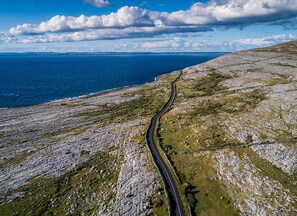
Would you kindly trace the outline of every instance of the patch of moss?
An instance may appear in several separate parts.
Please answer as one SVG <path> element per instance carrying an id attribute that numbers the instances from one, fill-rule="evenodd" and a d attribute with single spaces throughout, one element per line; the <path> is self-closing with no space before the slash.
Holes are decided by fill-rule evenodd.
<path id="1" fill-rule="evenodd" d="M 260 102 L 266 99 L 266 97 L 265 93 L 260 91 L 261 90 L 253 90 L 252 92 L 232 94 L 226 94 L 222 96 L 219 98 L 211 98 L 204 100 L 201 101 L 194 110 L 189 114 L 192 116 L 199 116 L 216 115 L 222 113 L 232 113 L 245 112 L 255 108 L 258 104 Z"/>
<path id="2" fill-rule="evenodd" d="M 89 156 L 91 153 L 91 151 L 87 150 L 82 150 L 80 153 L 81 156 Z"/>
<path id="3" fill-rule="evenodd" d="M 57 131 L 51 132 L 43 135 L 42 138 L 51 138 L 52 137 L 61 135 L 69 132 L 69 130 L 59 130 Z"/>
<path id="4" fill-rule="evenodd" d="M 82 126 L 75 128 L 68 128 L 61 130 L 59 130 L 45 134 L 41 136 L 41 140 L 43 137 L 43 139 L 55 137 L 61 135 L 77 135 L 81 134 L 88 129 L 86 128 L 88 127 Z"/>
<path id="5" fill-rule="evenodd" d="M 152 206 L 152 211 L 149 215 L 153 216 L 154 215 L 168 215 L 168 202 L 164 188 L 160 187 L 154 191 L 153 195 L 148 198 L 148 203 L 149 201 L 151 208 Z"/>
<path id="6" fill-rule="evenodd" d="M 234 201 L 229 196 L 223 183 L 218 180 L 212 159 L 211 158 L 211 154 L 200 157 L 195 157 L 191 155 L 180 154 L 177 152 L 185 150 L 185 146 L 189 146 L 191 148 L 196 147 L 192 144 L 196 143 L 198 148 L 205 147 L 210 147 L 227 145 L 232 145 L 235 141 L 226 136 L 223 129 L 215 122 L 211 125 L 201 122 L 198 123 L 194 118 L 187 119 L 188 123 L 181 124 L 180 120 L 184 121 L 186 118 L 176 116 L 168 112 L 162 119 L 161 124 L 157 132 L 161 145 L 177 175 L 182 185 L 178 186 L 182 195 L 186 200 L 190 207 L 191 215 L 239 215 L 239 214 L 234 205 Z M 193 132 L 189 127 L 195 125 L 196 123 L 205 129 L 198 134 Z"/>
<path id="7" fill-rule="evenodd" d="M 203 102 L 199 104 L 199 106 L 195 108 L 195 110 L 189 115 L 196 116 L 200 116 L 215 115 L 221 112 L 222 112 L 222 108 L 226 103 L 223 101 L 218 101 L 206 100 L 208 101 L 203 101 Z"/>
<path id="8" fill-rule="evenodd" d="M 25 151 L 21 153 L 15 157 L 5 160 L 0 163 L 0 168 L 4 168 L 11 165 L 16 165 L 21 163 L 25 161 L 28 157 L 34 153 L 34 151 Z"/>
<path id="9" fill-rule="evenodd" d="M 4 132 L 0 132 L 0 139 L 3 139 L 5 137 L 5 133 Z"/>
<path id="10" fill-rule="evenodd" d="M 285 63 L 279 63 L 281 62 L 277 63 L 273 63 L 271 64 L 277 66 L 286 67 L 297 68 L 297 66 Z"/>
<path id="11" fill-rule="evenodd" d="M 224 75 L 219 73 L 215 70 L 213 69 L 210 74 L 197 81 L 194 88 L 195 90 L 200 92 L 201 96 L 210 96 L 221 90 L 225 89 L 226 88 L 218 84 L 224 80 L 231 78 L 230 76 Z"/>
<path id="12" fill-rule="evenodd" d="M 124 122 L 132 120 L 136 118 L 142 117 L 146 117 L 151 116 L 161 109 L 164 104 L 167 98 L 163 95 L 167 93 L 162 90 L 156 92 L 153 88 L 149 87 L 144 87 L 143 89 L 133 94 L 139 95 L 139 97 L 130 101 L 117 104 L 107 104 L 100 106 L 96 109 L 82 112 L 77 115 L 77 117 L 85 117 L 91 119 L 97 118 L 98 123 L 105 124 L 115 122 Z"/>
<path id="13" fill-rule="evenodd" d="M 281 183 L 281 185 L 285 188 L 289 190 L 291 195 L 294 196 L 297 194 L 296 181 L 296 174 L 290 175 L 284 172 L 279 168 L 274 165 L 268 161 L 262 158 L 250 148 L 246 148 L 244 149 L 239 149 L 241 150 L 235 149 L 234 152 L 235 152 L 241 157 L 247 156 L 252 163 L 257 167 L 260 172 L 260 175 L 270 177 L 268 178 L 273 179 Z M 297 208 L 297 204 L 295 204 L 295 208 Z"/>
<path id="14" fill-rule="evenodd" d="M 260 48 L 251 50 L 251 51 L 256 52 L 271 52 L 280 53 L 282 55 L 286 54 L 293 55 L 297 54 L 297 49 L 296 51 L 297 43 L 296 41 L 291 41 L 289 42 L 278 45 L 265 48 Z"/>
<path id="15" fill-rule="evenodd" d="M 229 145 L 233 145 L 237 144 L 236 140 L 232 140 L 232 139 L 226 136 L 225 131 L 221 128 L 219 124 L 217 124 L 213 123 L 215 124 L 206 125 L 205 130 L 201 135 L 197 137 L 197 140 L 202 147 L 205 148 L 217 147 Z"/>
<path id="16" fill-rule="evenodd" d="M 70 214 L 74 215 L 83 214 L 91 214 L 97 210 L 99 206 L 98 199 L 102 200 L 106 207 L 112 201 L 115 195 L 112 190 L 112 183 L 115 187 L 119 173 L 119 169 L 116 165 L 118 161 L 118 158 L 105 152 L 98 152 L 98 153 L 85 162 L 80 165 L 74 170 L 68 172 L 60 177 L 53 178 L 41 177 L 32 180 L 27 184 L 10 193 L 23 192 L 25 193 L 24 197 L 15 199 L 0 206 L 0 211 L 2 216 L 15 215 L 66 215 Z M 103 198 L 101 194 L 106 194 Z"/>
<path id="17" fill-rule="evenodd" d="M 174 161 L 176 169 L 180 171 L 184 177 L 184 181 L 183 185 L 184 193 L 190 206 L 192 215 L 227 215 L 225 216 L 234 215 L 239 215 L 238 211 L 235 207 L 234 202 L 228 194 L 226 189 L 222 182 L 218 181 L 211 154 L 198 157 L 194 157 L 187 155 L 182 155 L 178 154 L 173 156 L 172 160 Z"/>

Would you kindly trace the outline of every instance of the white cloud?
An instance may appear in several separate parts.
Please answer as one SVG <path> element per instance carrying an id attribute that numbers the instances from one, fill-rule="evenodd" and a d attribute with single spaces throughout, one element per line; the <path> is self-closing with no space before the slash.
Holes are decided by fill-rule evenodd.
<path id="1" fill-rule="evenodd" d="M 252 38 L 240 39 L 236 41 L 234 41 L 240 45 L 253 46 L 264 46 L 273 45 L 279 43 L 286 42 L 291 40 L 295 40 L 297 39 L 297 35 L 295 34 L 278 34 L 280 35 L 275 35 L 267 37 Z"/>
<path id="2" fill-rule="evenodd" d="M 230 25 L 237 24 L 241 24 L 258 23 L 272 21 L 281 19 L 286 18 L 292 14 L 296 15 L 297 9 L 297 0 L 269 0 L 269 2 L 266 0 L 234 0 L 214 1 L 214 0 L 207 3 L 197 3 L 193 4 L 189 10 L 183 11 L 183 10 L 174 12 L 167 15 L 166 21 L 173 24 L 195 24 L 199 25 L 204 24 Z"/>
<path id="3" fill-rule="evenodd" d="M 93 5 L 96 7 L 102 7 L 111 6 L 112 4 L 107 0 L 85 0 L 85 2 Z"/>
<path id="4" fill-rule="evenodd" d="M 94 33 L 89 34 L 82 32 L 84 34 L 76 34 L 76 38 L 66 34 L 53 34 L 47 38 L 43 36 L 25 38 L 24 41 L 12 44 L 4 43 L 0 45 L 0 52 L 25 51 L 43 51 L 66 52 L 92 51 L 123 52 L 204 52 L 208 51 L 213 52 L 227 51 L 231 52 L 240 50 L 273 45 L 295 39 L 297 39 L 297 34 L 285 34 L 273 35 L 268 37 L 248 38 L 243 38 L 239 40 L 221 41 L 209 39 L 201 39 L 204 37 L 191 37 L 183 38 L 177 37 L 170 39 L 161 38 L 155 39 L 128 40 L 110 41 L 103 41 L 83 42 L 73 46 L 73 43 L 49 43 L 37 44 L 37 42 L 56 42 L 62 40 L 62 41 L 72 39 L 80 40 L 83 37 L 98 37 L 98 35 Z M 13 40 L 13 38 L 5 36 L 7 40 Z M 43 46 L 46 50 L 40 50 Z M 91 30 L 95 32 L 99 30 Z"/>
<path id="5" fill-rule="evenodd" d="M 178 51 L 182 52 L 195 51 L 234 51 L 252 48 L 259 47 L 274 45 L 292 40 L 297 39 L 297 34 L 282 34 L 278 35 L 273 35 L 268 37 L 250 38 L 245 38 L 237 40 L 229 41 L 218 41 L 198 40 L 193 38 L 187 39 L 176 38 L 168 40 L 161 40 L 155 41 L 151 40 L 138 42 L 133 42 L 133 44 L 125 43 L 120 44 L 120 48 L 128 49 L 136 51 Z"/>
<path id="6" fill-rule="evenodd" d="M 18 43 L 18 39 L 16 37 L 6 34 L 8 33 L 0 32 L 0 43 Z"/>
<path id="7" fill-rule="evenodd" d="M 143 37 L 154 36 L 174 32 L 186 32 L 201 31 L 205 31 L 209 30 L 202 26 L 199 30 L 197 27 L 187 26 L 178 27 L 164 26 L 153 26 L 151 27 L 136 27 L 118 28 L 92 29 L 84 31 L 80 31 L 71 33 L 60 33 L 41 35 L 35 35 L 24 37 L 18 39 L 14 36 L 9 36 L 14 38 L 16 43 L 39 43 L 62 42 L 87 41 L 98 40 L 111 40 L 118 39 L 133 38 L 137 37 L 138 38 Z"/>
<path id="8" fill-rule="evenodd" d="M 153 41 L 144 42 L 140 44 L 139 45 L 138 47 L 146 49 L 166 48 L 169 47 L 174 49 L 184 47 L 185 45 L 185 41 L 184 41 L 179 38 L 176 38 L 172 40 Z"/>
<path id="9" fill-rule="evenodd" d="M 175 38 L 171 40 L 148 41 L 147 41 L 139 43 L 134 43 L 134 50 L 151 51 L 178 51 L 182 52 L 195 51 L 217 51 L 222 50 L 220 51 L 232 50 L 236 49 L 236 45 L 238 45 L 234 42 L 221 42 L 223 41 L 218 42 L 202 40 L 198 41 L 190 40 L 188 39 Z M 127 43 L 125 46 L 127 47 Z"/>
<path id="10" fill-rule="evenodd" d="M 10 29 L 10 34 L 28 34 L 77 30 L 96 28 L 138 26 L 164 25 L 169 26 L 194 25 L 224 24 L 228 25 L 236 23 L 244 24 L 250 22 L 254 23 L 256 18 L 260 21 L 271 21 L 277 19 L 287 18 L 290 13 L 297 15 L 297 0 L 272 0 L 268 3 L 264 0 L 225 0 L 225 4 L 219 3 L 223 1 L 212 1 L 209 3 L 196 3 L 188 10 L 183 11 L 183 10 L 170 13 L 144 10 L 134 6 L 130 7 L 126 6 L 121 8 L 116 12 L 108 15 L 96 16 L 91 16 L 89 17 L 82 15 L 78 17 L 64 16 L 55 16 L 51 19 L 38 25 L 27 24 L 19 25 L 17 27 Z"/>
<path id="11" fill-rule="evenodd" d="M 110 13 L 109 15 L 95 16 L 88 16 L 82 15 L 78 17 L 66 16 L 57 15 L 45 22 L 40 23 L 39 25 L 29 24 L 18 25 L 18 26 L 10 29 L 8 33 L 15 35 L 21 35 L 40 34 L 52 32 L 58 32 L 77 31 L 91 29 L 117 28 L 123 28 L 131 26 L 139 27 L 140 26 L 154 26 L 154 21 L 147 10 L 140 9 L 134 6 L 130 7 L 126 6 L 121 8 L 115 13 Z"/>
<path id="12" fill-rule="evenodd" d="M 196 3 L 192 5 L 190 9 L 177 11 L 170 13 L 146 10 L 135 6 L 130 7 L 126 6 L 119 9 L 115 12 L 107 15 L 97 16 L 88 16 L 82 15 L 78 17 L 58 15 L 53 17 L 49 20 L 38 24 L 22 24 L 10 29 L 8 33 L 14 36 L 23 35 L 28 38 L 19 40 L 25 42 L 31 41 L 35 42 L 68 41 L 111 39 L 146 37 L 169 33 L 210 31 L 214 28 L 222 28 L 236 27 L 258 23 L 273 23 L 293 18 L 297 16 L 297 0 L 213 0 L 207 3 Z M 92 0 L 92 2 L 103 3 L 110 3 L 107 1 L 98 1 Z"/>

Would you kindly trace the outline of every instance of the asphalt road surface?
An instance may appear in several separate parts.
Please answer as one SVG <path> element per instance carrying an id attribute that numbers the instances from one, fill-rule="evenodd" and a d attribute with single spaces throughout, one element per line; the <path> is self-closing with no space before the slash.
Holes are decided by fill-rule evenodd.
<path id="1" fill-rule="evenodd" d="M 154 161 L 160 172 L 163 179 L 168 196 L 169 200 L 170 210 L 170 215 L 183 216 L 185 215 L 183 204 L 172 174 L 160 154 L 158 150 L 156 145 L 154 136 L 158 120 L 161 116 L 165 114 L 174 101 L 176 94 L 176 83 L 180 77 L 181 73 L 171 84 L 171 94 L 169 99 L 165 105 L 151 120 L 151 122 L 147 131 L 146 138 L 147 143 L 150 149 Z"/>

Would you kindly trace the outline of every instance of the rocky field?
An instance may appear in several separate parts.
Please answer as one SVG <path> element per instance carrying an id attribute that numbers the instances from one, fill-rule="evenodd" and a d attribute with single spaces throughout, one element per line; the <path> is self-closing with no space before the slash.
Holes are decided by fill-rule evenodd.
<path id="1" fill-rule="evenodd" d="M 161 180 L 150 156 L 144 137 L 151 116 L 160 109 L 167 99 L 170 92 L 170 82 L 175 78 L 176 73 L 164 75 L 156 83 L 114 91 L 99 95 L 22 108 L 0 110 L 0 209 L 1 215 L 38 215 L 43 214 L 66 215 L 71 214 L 94 215 L 145 215 L 153 211 L 162 214 L 167 214 L 167 201 Z"/>
<path id="2" fill-rule="evenodd" d="M 178 93 L 173 109 L 162 118 L 158 134 L 161 144 L 173 166 L 181 183 L 180 189 L 190 205 L 193 215 L 297 215 L 297 207 L 297 99 L 297 42 L 292 42 L 274 47 L 240 52 L 223 56 L 219 58 L 203 64 L 183 69 L 183 76 L 178 83 Z"/>
<path id="3" fill-rule="evenodd" d="M 190 206 L 191 215 L 297 215 L 297 46 L 297 41 L 272 47 L 240 52 L 223 56 L 209 62 L 182 70 L 182 76 L 177 83 L 177 96 L 173 106 L 161 119 L 157 131 L 160 147 L 176 175 L 180 193 L 186 206 Z M 107 93 L 35 106 L 12 109 L 0 109 L 0 215 L 168 215 L 168 203 L 161 179 L 153 162 L 145 142 L 145 135 L 150 119 L 166 102 L 170 93 L 170 83 L 179 73 L 175 72 L 160 77 L 155 83 L 112 91 Z"/>

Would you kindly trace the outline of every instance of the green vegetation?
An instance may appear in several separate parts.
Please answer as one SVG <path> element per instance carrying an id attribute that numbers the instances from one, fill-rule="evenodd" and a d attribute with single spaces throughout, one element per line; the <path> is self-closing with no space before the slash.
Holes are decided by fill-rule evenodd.
<path id="1" fill-rule="evenodd" d="M 70 131 L 68 130 L 60 130 L 56 131 L 43 135 L 42 138 L 51 138 L 52 137 L 57 136 L 68 133 Z"/>
<path id="2" fill-rule="evenodd" d="M 200 116 L 215 115 L 223 113 L 232 113 L 245 112 L 255 108 L 258 104 L 260 102 L 266 99 L 266 97 L 264 93 L 259 90 L 252 90 L 254 91 L 243 93 L 226 92 L 225 95 L 221 95 L 218 97 L 214 97 L 206 99 L 201 101 L 190 115 L 195 116 Z"/>
<path id="3" fill-rule="evenodd" d="M 34 153 L 34 151 L 25 151 L 23 152 L 22 152 L 18 155 L 12 158 L 5 160 L 4 159 L 1 163 L 0 161 L 0 168 L 4 168 L 11 165 L 16 165 L 21 163 L 27 160 L 28 157 Z"/>
<path id="4" fill-rule="evenodd" d="M 80 126 L 75 128 L 68 128 L 61 130 L 59 130 L 45 134 L 41 136 L 41 139 L 43 139 L 55 137 L 61 135 L 67 135 L 65 136 L 74 135 L 78 135 L 83 133 L 83 132 L 87 130 L 87 125 L 82 125 L 84 126 Z"/>
<path id="5" fill-rule="evenodd" d="M 92 156 L 92 152 L 88 150 L 81 150 L 80 156 L 88 160 L 75 168 L 59 177 L 51 177 L 42 176 L 29 180 L 27 184 L 9 192 L 1 196 L 1 202 L 10 201 L 0 206 L 1 215 L 69 215 L 67 214 L 76 215 L 81 214 L 90 215 L 98 209 L 101 202 L 108 209 L 115 196 L 115 191 L 119 173 L 119 164 L 123 159 L 106 152 L 99 152 Z M 156 90 L 156 86 L 146 85 L 135 91 L 122 95 L 129 101 L 118 104 L 106 104 L 91 110 L 84 111 L 73 117 L 85 118 L 86 124 L 73 128 L 55 129 L 57 130 L 42 135 L 36 139 L 62 138 L 80 134 L 87 130 L 89 125 L 98 124 L 98 128 L 108 124 L 129 121 L 137 118 L 142 120 L 145 130 L 148 123 L 147 119 L 160 109 L 168 98 L 170 87 L 170 82 L 175 78 L 175 74 L 170 74 L 161 78 L 162 82 Z M 167 214 L 168 210 L 168 204 L 166 195 L 163 189 L 158 188 L 151 198 L 151 203 L 153 210 L 156 214 Z M 28 156 L 26 153 L 16 158 L 9 160 L 0 166 L 5 166 L 25 160 Z M 56 106 L 68 106 L 73 107 L 86 105 L 81 103 L 77 104 L 69 102 L 61 104 L 57 103 Z M 145 148 L 144 135 L 138 135 L 133 138 L 139 141 Z M 21 194 L 21 197 L 10 200 L 11 194 Z M 118 147 L 115 145 L 108 150 L 113 153 Z M 158 179 L 159 183 L 162 180 Z M 148 169 L 152 168 L 148 166 Z"/>
<path id="6" fill-rule="evenodd" d="M 175 162 L 176 168 L 182 172 L 184 176 L 183 184 L 187 186 L 185 192 L 187 196 L 188 201 L 191 207 L 192 213 L 194 215 L 239 215 L 238 211 L 236 210 L 232 200 L 228 195 L 227 190 L 221 182 L 217 180 L 217 177 L 213 162 L 212 155 L 208 153 L 208 155 L 201 156 L 193 158 L 186 155 L 175 155 L 173 159 Z"/>
<path id="7" fill-rule="evenodd" d="M 268 99 L 268 93 L 273 85 L 284 85 L 293 83 L 293 78 L 286 74 L 271 73 L 257 67 L 243 70 L 245 76 L 242 81 L 238 79 L 242 71 L 237 71 L 236 75 L 232 76 L 223 75 L 217 70 L 211 69 L 208 73 L 194 74 L 178 84 L 178 96 L 174 104 L 176 112 L 168 112 L 162 118 L 157 132 L 161 147 L 166 154 L 181 183 L 180 190 L 190 206 L 192 215 L 240 215 L 234 204 L 235 201 L 222 181 L 218 179 L 215 155 L 217 151 L 206 151 L 189 154 L 183 152 L 188 151 L 193 151 L 205 148 L 211 148 L 235 145 L 241 143 L 236 139 L 237 131 L 254 131 L 263 140 L 288 140 L 294 137 L 292 133 L 296 125 L 285 122 L 283 110 L 277 106 L 268 107 L 266 114 L 262 116 L 263 107 L 261 102 Z M 245 162 L 254 164 L 259 170 L 254 174 L 278 181 L 288 192 L 283 192 L 292 195 L 297 194 L 295 182 L 296 173 L 289 175 L 259 156 L 249 148 L 236 148 L 231 150 L 243 157 Z M 223 81 L 232 85 L 233 77 L 237 85 L 244 84 L 240 90 L 229 90 L 227 85 L 223 85 Z M 283 129 L 265 124 L 265 122 L 271 123 L 272 118 L 280 119 L 280 125 L 287 125 Z M 252 135 L 247 135 L 245 143 L 253 143 Z M 291 65 L 285 65 L 280 63 L 275 65 L 286 67 L 294 67 Z M 275 198 L 282 199 L 273 193 L 269 199 Z M 265 126 L 254 124 L 257 119 Z M 239 118 L 239 126 L 232 126 Z M 284 145 L 294 145 L 291 143 L 284 143 Z M 197 80 L 192 77 L 201 77 Z"/>
<path id="8" fill-rule="evenodd" d="M 166 195 L 165 197 L 166 191 L 165 193 L 164 188 L 160 187 L 156 189 L 153 194 L 148 200 L 150 204 L 152 207 L 152 212 L 148 215 L 168 215 L 168 201 Z"/>
<path id="9" fill-rule="evenodd" d="M 297 41 L 295 40 L 296 41 L 292 41 L 278 45 L 265 48 L 254 49 L 251 51 L 256 52 L 272 52 L 279 53 L 283 55 L 286 54 L 293 55 L 297 54 L 297 48 L 296 50 L 297 45 Z"/>
<path id="10" fill-rule="evenodd" d="M 188 207 L 188 203 L 186 194 L 183 193 L 183 188 L 181 184 L 181 178 L 180 174 L 176 169 L 176 167 L 174 167 L 174 164 L 170 156 L 171 154 L 175 154 L 177 152 L 171 151 L 172 147 L 170 144 L 164 145 L 161 129 L 161 125 L 160 121 L 159 121 L 156 131 L 155 140 L 158 140 L 158 145 L 157 147 L 159 152 L 163 152 L 166 154 L 165 155 L 161 153 L 161 155 L 168 168 L 170 169 L 173 175 L 174 179 L 175 182 L 178 188 L 179 194 L 180 192 L 182 203 L 183 201 L 184 208 L 186 215 L 190 215 L 190 213 Z"/>
<path id="11" fill-rule="evenodd" d="M 201 79 L 199 79 L 195 85 L 194 89 L 199 92 L 201 96 L 210 96 L 218 92 L 218 91 L 226 89 L 222 86 L 218 84 L 224 80 L 231 78 L 230 76 L 220 74 L 214 69 L 210 69 L 211 73 Z"/>
<path id="12" fill-rule="evenodd" d="M 99 106 L 95 109 L 90 110 L 79 113 L 76 117 L 81 117 L 91 119 L 102 126 L 113 123 L 126 122 L 132 120 L 136 118 L 144 118 L 152 116 L 163 107 L 169 96 L 170 92 L 170 84 L 176 77 L 177 72 L 173 72 L 163 76 L 159 78 L 162 82 L 158 84 L 158 87 L 150 85 L 144 85 L 138 90 L 128 93 L 123 94 L 122 97 L 127 99 L 129 101 L 118 104 L 106 104 Z"/>
<path id="13" fill-rule="evenodd" d="M 170 112 L 163 117 L 157 133 L 160 141 L 160 145 L 165 152 L 177 174 L 182 184 L 180 188 L 190 207 L 192 215 L 239 215 L 238 211 L 235 207 L 234 202 L 228 194 L 227 189 L 221 181 L 217 179 L 216 171 L 212 153 L 208 153 L 197 156 L 185 154 L 179 154 L 179 152 L 187 150 L 194 150 L 204 148 L 238 144 L 238 141 L 226 135 L 225 129 L 221 124 L 221 118 L 223 114 L 234 115 L 244 112 L 248 112 L 256 107 L 258 103 L 266 99 L 265 93 L 258 90 L 254 90 L 246 92 L 238 92 L 230 91 L 225 87 L 221 85 L 221 82 L 232 77 L 223 75 L 212 69 L 208 75 L 195 82 L 184 83 L 178 89 L 181 93 L 177 102 L 188 100 L 194 97 L 200 100 L 196 102 L 195 107 L 190 109 L 191 111 L 185 114 L 181 114 L 177 115 Z"/>
<path id="14" fill-rule="evenodd" d="M 81 156 L 89 156 L 91 153 L 91 151 L 87 150 L 83 150 L 80 152 Z"/>
<path id="15" fill-rule="evenodd" d="M 286 67 L 297 68 L 297 66 L 295 65 L 280 63 L 281 62 L 277 63 L 273 63 L 271 64 L 277 66 Z"/>
<path id="16" fill-rule="evenodd" d="M 3 139 L 5 137 L 5 133 L 4 132 L 0 132 L 0 139 Z"/>
<path id="17" fill-rule="evenodd" d="M 12 192 L 24 192 L 24 197 L 20 198 L 17 198 L 10 202 L 0 206 L 0 211 L 2 216 L 15 215 L 66 215 L 71 214 L 75 215 L 82 214 L 91 214 L 97 210 L 99 206 L 98 199 L 108 204 L 112 201 L 115 195 L 112 189 L 116 184 L 119 173 L 119 169 L 117 165 L 119 158 L 116 157 L 105 152 L 98 152 L 98 153 L 72 171 L 68 172 L 60 177 L 53 178 L 41 177 L 33 179 L 27 184 Z M 1 197 L 2 201 L 6 197 Z"/>
<path id="18" fill-rule="evenodd" d="M 192 215 L 239 215 L 239 214 L 234 205 L 233 201 L 229 196 L 225 187 L 222 182 L 218 181 L 211 154 L 208 154 L 197 157 L 185 154 L 177 154 L 179 152 L 187 149 L 187 145 L 190 148 L 198 149 L 202 147 L 210 147 L 235 143 L 233 140 L 225 136 L 223 130 L 214 121 L 214 125 L 209 125 L 205 122 L 198 123 L 196 119 L 187 119 L 187 124 L 180 124 L 180 119 L 184 120 L 185 118 L 176 116 L 170 113 L 167 113 L 161 122 L 162 123 L 158 131 L 160 143 L 176 172 L 181 183 L 180 189 L 186 198 L 187 202 L 190 206 Z M 189 127 L 191 125 L 195 125 L 199 124 L 203 125 L 203 130 L 198 134 L 193 132 Z M 178 127 L 178 125 L 183 125 L 182 127 Z"/>
<path id="19" fill-rule="evenodd" d="M 297 194 L 297 189 L 295 181 L 296 181 L 296 174 L 290 175 L 284 172 L 279 168 L 272 164 L 268 161 L 262 158 L 258 155 L 252 150 L 248 148 L 243 148 L 245 149 L 236 149 L 234 150 L 237 154 L 241 156 L 241 157 L 248 156 L 249 160 L 253 162 L 253 163 L 257 168 L 260 172 L 260 175 L 270 177 L 268 178 L 273 179 L 281 183 L 282 186 L 290 191 L 291 194 Z M 297 208 L 297 203 L 295 203 L 295 208 Z"/>
<path id="20" fill-rule="evenodd" d="M 102 105 L 95 109 L 83 112 L 77 115 L 77 117 L 84 117 L 90 119 L 99 119 L 94 121 L 96 121 L 102 125 L 118 122 L 124 122 L 132 120 L 136 118 L 143 117 L 147 117 L 152 115 L 156 113 L 164 104 L 165 97 L 166 93 L 164 90 L 154 91 L 154 88 L 147 86 L 136 92 L 131 93 L 131 95 L 126 94 L 125 97 L 133 97 L 132 95 L 139 95 L 136 98 L 126 102 L 118 104 L 108 104 Z"/>

